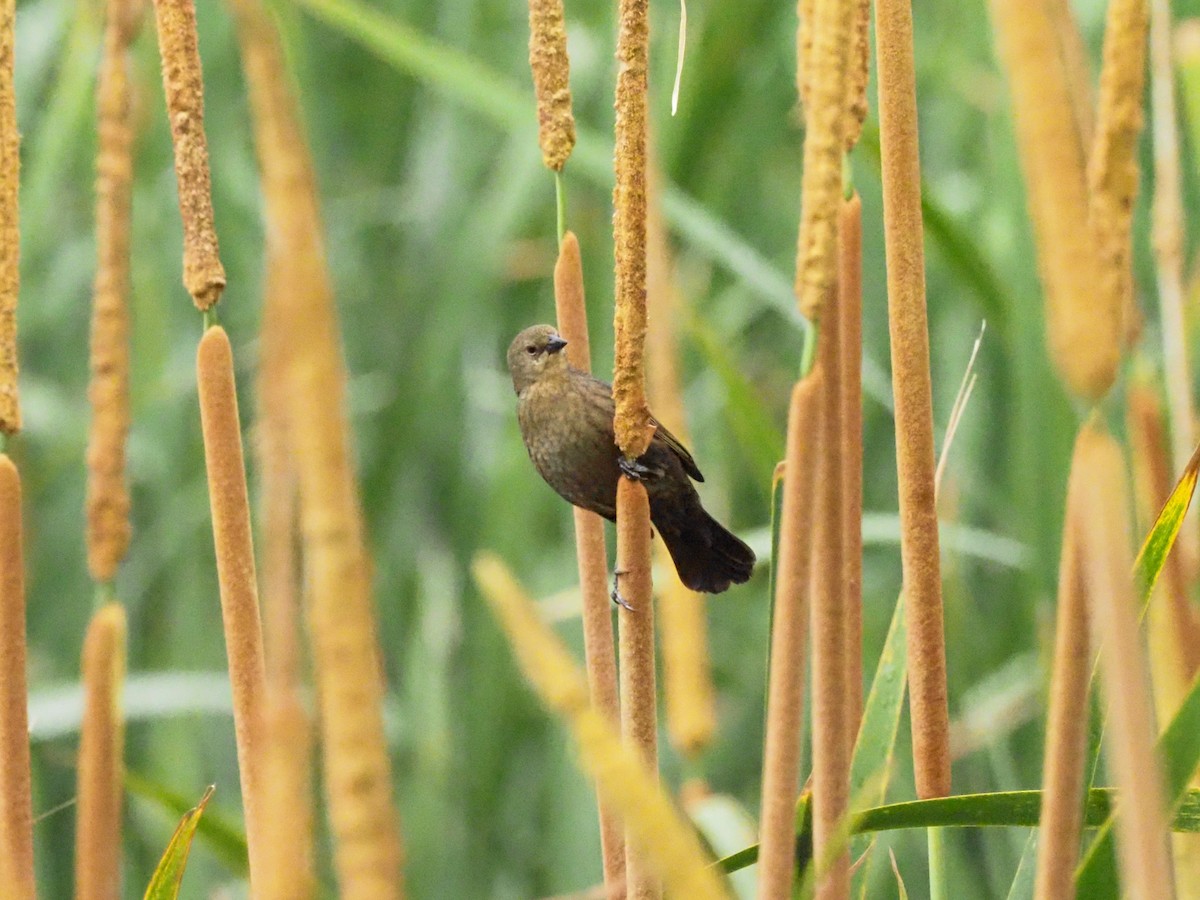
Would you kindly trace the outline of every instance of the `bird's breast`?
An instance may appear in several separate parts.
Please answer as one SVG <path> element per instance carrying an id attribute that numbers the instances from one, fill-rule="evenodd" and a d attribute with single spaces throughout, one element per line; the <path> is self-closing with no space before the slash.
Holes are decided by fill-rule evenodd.
<path id="1" fill-rule="evenodd" d="M 534 384 L 523 394 L 518 405 L 518 418 L 524 442 L 533 463 L 546 482 L 571 503 L 609 517 L 614 514 L 616 480 L 619 472 L 612 430 L 611 412 L 596 404 L 588 394 L 571 384 Z"/>

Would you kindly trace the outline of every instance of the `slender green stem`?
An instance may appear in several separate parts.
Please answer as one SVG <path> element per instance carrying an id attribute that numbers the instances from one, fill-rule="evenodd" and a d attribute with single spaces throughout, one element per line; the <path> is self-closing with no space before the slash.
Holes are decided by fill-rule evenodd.
<path id="1" fill-rule="evenodd" d="M 202 312 L 203 322 L 203 330 L 205 331 L 219 324 L 219 320 L 216 307 L 215 305 L 207 309 Z"/>
<path id="2" fill-rule="evenodd" d="M 113 581 L 96 582 L 93 598 L 93 610 L 98 610 L 110 603 L 115 601 L 116 597 L 115 587 Z"/>
<path id="3" fill-rule="evenodd" d="M 819 339 L 819 327 L 817 321 L 809 321 L 805 330 L 800 369 L 800 377 L 804 378 L 811 372 L 816 356 L 817 343 Z"/>
<path id="4" fill-rule="evenodd" d="M 927 829 L 928 843 L 928 854 L 930 889 L 930 900 L 948 900 L 950 895 L 947 890 L 945 850 L 944 838 L 945 832 L 944 827 L 931 827 Z"/>
<path id="5" fill-rule="evenodd" d="M 9 440 L 9 435 L 1 430 L 0 432 L 0 454 L 7 453 Z"/>
<path id="6" fill-rule="evenodd" d="M 556 170 L 555 175 L 557 229 L 558 240 L 560 244 L 565 235 L 566 229 L 566 195 L 562 172 Z"/>

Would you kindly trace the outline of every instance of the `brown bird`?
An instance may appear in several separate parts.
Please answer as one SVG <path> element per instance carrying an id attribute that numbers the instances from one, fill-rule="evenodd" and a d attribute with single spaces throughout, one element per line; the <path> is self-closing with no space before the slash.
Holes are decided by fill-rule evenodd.
<path id="1" fill-rule="evenodd" d="M 690 589 L 715 594 L 748 580 L 755 562 L 754 552 L 707 513 L 690 479 L 705 480 L 688 450 L 659 423 L 647 452 L 634 462 L 623 458 L 615 442 L 613 421 L 615 408 L 610 385 L 570 366 L 562 350 L 567 344 L 550 325 L 535 325 L 518 334 L 507 352 L 507 363 L 518 398 L 518 420 L 527 451 L 541 476 L 556 492 L 571 503 L 615 521 L 616 485 L 621 474 L 642 480 L 648 493 L 652 523 L 665 542 L 682 582 Z"/>

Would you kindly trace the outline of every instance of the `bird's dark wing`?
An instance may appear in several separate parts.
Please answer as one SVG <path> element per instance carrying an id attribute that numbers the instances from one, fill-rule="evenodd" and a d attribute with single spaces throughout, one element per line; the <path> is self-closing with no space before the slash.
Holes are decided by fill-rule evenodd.
<path id="1" fill-rule="evenodd" d="M 679 459 L 688 475 L 697 482 L 703 482 L 704 478 L 697 465 L 687 448 L 658 421 L 651 418 L 656 427 L 656 431 L 653 441 L 661 440 Z"/>
<path id="2" fill-rule="evenodd" d="M 686 473 L 697 482 L 703 482 L 704 478 L 692 456 L 685 446 L 660 423 L 655 418 L 650 417 L 657 430 L 652 441 L 660 441 L 678 457 Z M 611 385 L 593 376 L 585 375 L 585 380 L 581 382 L 587 391 L 595 396 L 596 400 L 593 409 L 601 415 L 607 416 L 609 423 L 609 433 L 611 434 L 611 420 L 615 411 Z"/>

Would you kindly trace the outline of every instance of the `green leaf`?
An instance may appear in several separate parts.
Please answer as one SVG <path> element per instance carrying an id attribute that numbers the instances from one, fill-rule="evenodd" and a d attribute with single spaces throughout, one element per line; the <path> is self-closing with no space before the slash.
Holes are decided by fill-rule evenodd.
<path id="1" fill-rule="evenodd" d="M 235 821 L 214 807 L 198 820 L 197 832 L 203 842 L 231 873 L 240 877 L 248 877 L 249 871 L 247 844 L 245 834 Z M 173 818 L 184 816 L 191 809 L 192 803 L 185 796 L 149 778 L 128 770 L 125 774 L 125 784 L 130 793 L 156 806 Z"/>
<path id="2" fill-rule="evenodd" d="M 903 802 L 875 807 L 854 814 L 851 830 L 854 835 L 908 829 L 939 827 L 1036 827 L 1039 822 L 1042 792 L 1035 790 L 956 795 L 949 797 Z M 1116 789 L 1098 788 L 1089 791 L 1084 810 L 1084 826 L 1090 828 L 1100 827 L 1108 822 L 1117 798 Z M 1185 790 L 1173 817 L 1172 830 L 1189 833 L 1200 832 L 1200 790 Z M 811 855 L 811 813 L 809 809 L 809 795 L 805 792 L 799 803 L 797 813 L 797 858 L 806 861 Z M 758 845 L 753 845 L 721 859 L 718 864 L 728 871 L 734 871 L 757 861 Z M 1079 896 L 1094 896 L 1080 891 Z"/>
<path id="3" fill-rule="evenodd" d="M 1135 561 L 1135 575 L 1143 606 L 1148 600 L 1179 532 L 1195 491 L 1200 464 L 1200 445 L 1193 454 L 1173 491 L 1164 504 Z"/>
<path id="4" fill-rule="evenodd" d="M 178 897 L 193 838 L 205 808 L 215 790 L 214 786 L 209 786 L 198 804 L 184 815 L 173 835 L 145 893 L 145 900 L 174 900 Z"/>
<path id="5" fill-rule="evenodd" d="M 1034 893 L 1034 884 L 1036 869 L 1036 859 L 1039 833 L 1037 829 L 1031 829 L 1006 900 L 1032 900 Z"/>
<path id="6" fill-rule="evenodd" d="M 864 713 L 851 764 L 850 797 L 866 799 L 865 805 L 879 805 L 885 801 L 899 728 L 907 682 L 906 623 L 904 615 L 904 596 L 901 592 L 896 602 L 890 626 L 864 706 Z M 867 868 L 864 864 L 855 871 L 853 878 L 857 886 L 854 895 L 864 897 L 867 887 Z M 852 841 L 852 854 L 856 857 L 868 852 L 867 840 Z"/>

